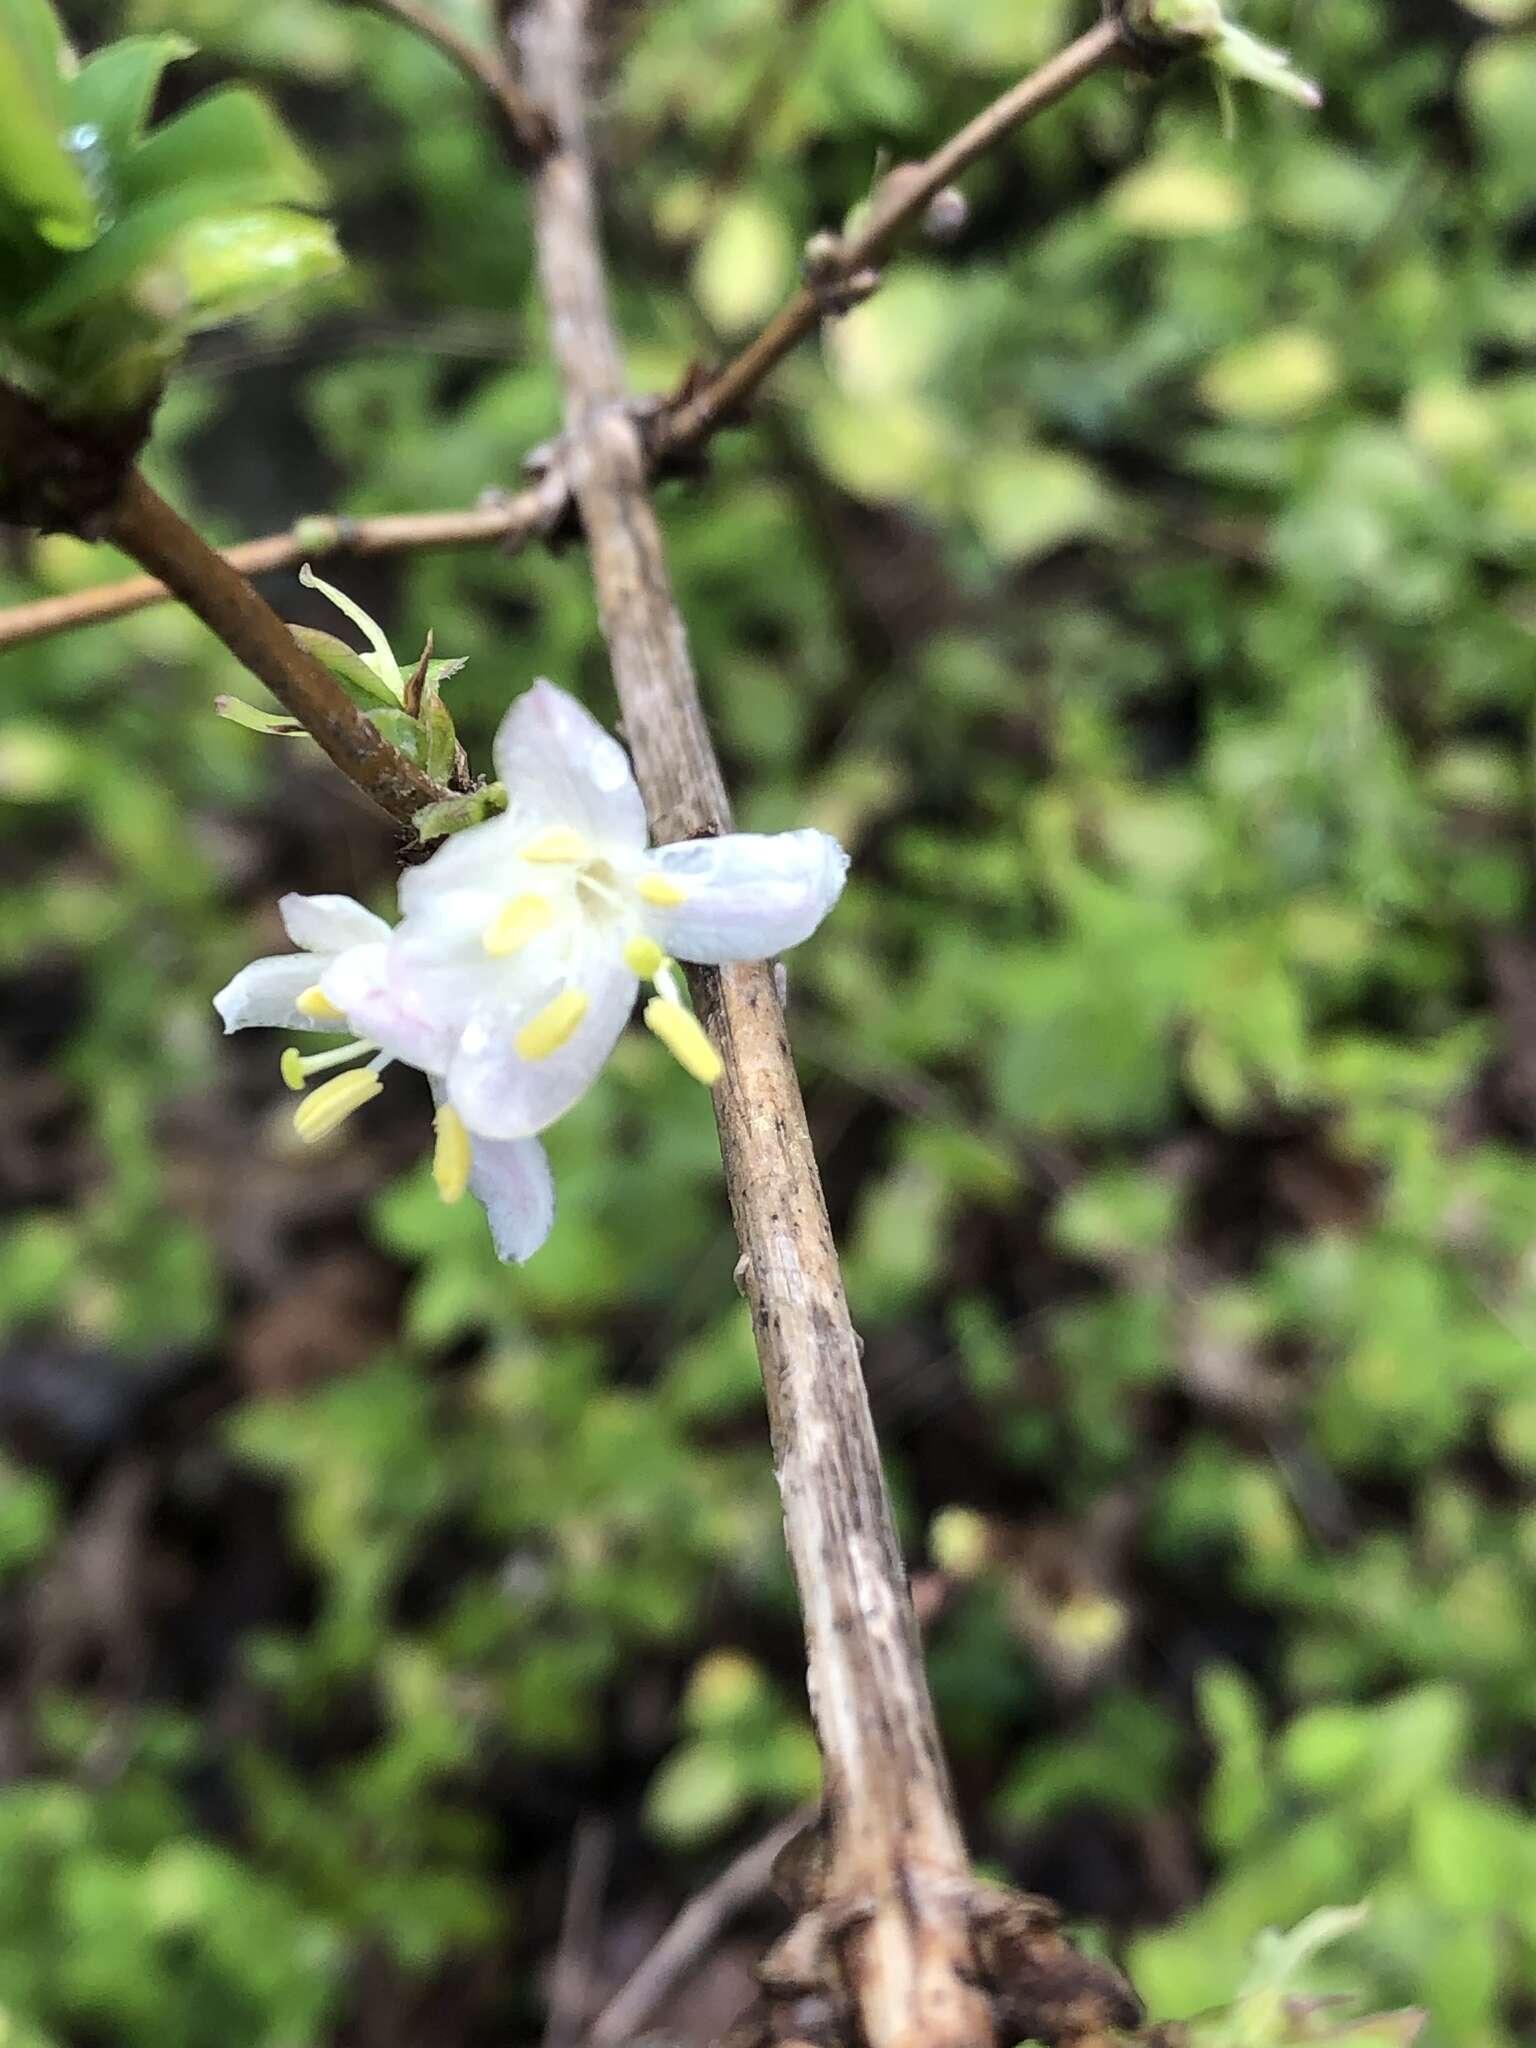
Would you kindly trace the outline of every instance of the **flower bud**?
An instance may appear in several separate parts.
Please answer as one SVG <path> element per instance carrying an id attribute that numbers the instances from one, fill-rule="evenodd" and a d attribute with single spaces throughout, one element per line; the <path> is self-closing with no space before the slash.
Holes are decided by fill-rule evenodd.
<path id="1" fill-rule="evenodd" d="M 969 204 L 958 187 L 951 185 L 942 188 L 929 202 L 922 219 L 923 232 L 932 241 L 943 244 L 955 241 L 969 221 Z"/>

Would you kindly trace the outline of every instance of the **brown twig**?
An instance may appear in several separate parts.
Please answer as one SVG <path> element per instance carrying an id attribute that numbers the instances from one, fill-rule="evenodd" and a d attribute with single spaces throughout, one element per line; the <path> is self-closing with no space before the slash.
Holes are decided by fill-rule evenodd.
<path id="1" fill-rule="evenodd" d="M 418 810 L 448 794 L 394 747 L 241 576 L 156 493 L 133 464 L 150 414 L 107 423 L 56 419 L 28 394 L 0 381 L 0 517 L 46 533 L 61 532 L 115 544 L 189 607 L 310 733 L 342 772 L 401 824 L 409 824 Z"/>
<path id="2" fill-rule="evenodd" d="M 333 555 L 366 556 L 499 542 L 515 549 L 550 529 L 569 509 L 569 491 L 563 476 L 551 476 L 511 498 L 459 512 L 384 515 L 357 519 L 319 514 L 301 520 L 285 532 L 243 542 L 223 551 L 224 563 L 244 576 L 256 576 Z M 140 576 L 63 595 L 36 600 L 0 612 L 0 653 L 57 632 L 85 627 L 126 616 L 167 600 L 173 593 L 157 578 Z"/>
<path id="3" fill-rule="evenodd" d="M 552 134 L 548 118 L 524 90 L 507 61 L 484 50 L 415 0 L 350 0 L 353 4 L 410 29 L 421 39 L 435 48 L 490 100 L 503 141 L 515 165 L 525 170 L 535 165 L 551 146 Z"/>
<path id="4" fill-rule="evenodd" d="M 463 512 L 301 522 L 289 532 L 247 542 L 227 552 L 230 563 L 248 574 L 295 564 L 311 553 L 379 553 L 493 542 L 510 551 L 549 534 L 562 524 L 570 509 L 573 482 L 559 450 L 537 482 L 492 507 Z M 1002 96 L 922 163 L 898 168 L 881 183 L 864 224 L 837 247 L 838 269 L 846 276 L 868 268 L 933 197 L 979 157 L 1122 51 L 1127 43 L 1119 21 L 1104 21 Z M 721 372 L 648 421 L 644 449 L 648 475 L 697 453 L 795 346 L 815 329 L 823 315 L 822 295 L 803 289 L 795 295 Z M 161 601 L 168 595 L 162 585 L 138 578 L 61 597 L 39 600 L 0 612 L 0 651 L 64 630 L 119 617 Z M 408 0 L 354 0 L 413 24 L 418 11 Z M 306 537 L 317 528 L 332 535 L 324 546 Z M 473 59 L 495 65 L 469 46 Z"/>
<path id="5" fill-rule="evenodd" d="M 338 768 L 397 821 L 408 826 L 418 810 L 448 793 L 389 743 L 314 657 L 302 649 L 284 624 L 244 578 L 214 550 L 134 471 L 129 472 L 103 535 L 166 585 L 284 705 L 307 729 Z"/>
<path id="6" fill-rule="evenodd" d="M 583 2037 L 585 2020 L 593 1999 L 594 1958 L 613 1847 L 612 1825 L 589 1814 L 578 1822 L 572 1840 L 564 1906 L 551 1979 L 542 2048 L 573 2048 Z"/>
<path id="7" fill-rule="evenodd" d="M 873 266 L 906 227 L 920 217 L 931 200 L 984 154 L 1125 50 L 1125 32 L 1119 17 L 1106 17 L 1040 68 L 998 98 L 922 163 L 900 166 L 880 181 L 863 222 L 836 246 L 836 269 L 844 281 Z M 778 363 L 818 326 L 824 315 L 825 293 L 806 286 L 797 292 L 728 366 L 658 421 L 651 442 L 656 459 L 693 451 L 739 408 Z"/>
<path id="8" fill-rule="evenodd" d="M 967 1862 L 944 1768 L 913 1615 L 810 1136 L 770 966 L 762 963 L 696 971 L 694 999 L 725 1065 L 715 1110 L 765 1386 L 790 1552 L 806 1626 L 810 1696 L 824 1758 L 826 1875 L 811 1906 L 839 1941 L 824 1959 L 845 1990 L 868 2048 L 987 2048 L 992 2034 L 988 2004 L 967 1976 L 972 1954 L 966 1908 Z M 625 726 L 656 837 L 662 841 L 729 831 L 730 810 L 669 581 L 608 307 L 583 117 L 584 0 L 536 0 L 519 21 L 525 79 L 554 117 L 560 141 L 534 177 L 535 232 L 539 269 L 566 398 L 569 461 Z"/>
<path id="9" fill-rule="evenodd" d="M 585 2048 L 623 2048 L 639 2034 L 668 1993 L 700 1963 L 730 1920 L 769 1889 L 779 1854 L 815 1821 L 814 1810 L 800 1809 L 747 1847 L 682 1909 L 625 1984 L 609 2000 L 585 2035 Z"/>

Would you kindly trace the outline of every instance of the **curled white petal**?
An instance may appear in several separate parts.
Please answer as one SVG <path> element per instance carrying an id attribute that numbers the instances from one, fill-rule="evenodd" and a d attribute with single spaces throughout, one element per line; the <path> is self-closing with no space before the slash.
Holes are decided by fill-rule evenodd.
<path id="1" fill-rule="evenodd" d="M 244 1028 L 263 1027 L 310 1031 L 327 1028 L 296 1008 L 297 997 L 315 982 L 317 963 L 311 954 L 298 954 L 260 958 L 242 970 L 212 999 L 227 1034 Z"/>
<path id="2" fill-rule="evenodd" d="M 523 827 L 541 824 L 571 827 L 586 834 L 596 846 L 622 853 L 642 850 L 648 837 L 644 807 L 624 748 L 576 699 L 543 678 L 516 699 L 502 721 L 492 749 L 496 772 L 508 791 L 509 813 Z"/>
<path id="3" fill-rule="evenodd" d="M 646 906 L 646 929 L 667 952 L 687 961 L 708 963 L 765 958 L 805 940 L 817 927 L 841 895 L 849 858 L 837 841 L 817 830 L 808 829 L 773 835 L 738 834 L 665 846 L 651 853 L 644 864 L 681 890 L 684 900 L 675 906 Z"/>
<path id="4" fill-rule="evenodd" d="M 331 954 L 388 937 L 388 924 L 350 897 L 338 894 L 304 895 L 291 893 L 281 897 L 279 908 L 285 928 L 292 942 L 309 953 Z"/>
<path id="5" fill-rule="evenodd" d="M 638 987 L 637 978 L 621 961 L 595 954 L 572 982 L 588 996 L 587 1010 L 567 1041 L 547 1057 L 529 1061 L 518 1054 L 513 1040 L 530 1013 L 510 1017 L 504 1007 L 491 1002 L 473 1011 L 447 1069 L 447 1093 L 473 1138 L 508 1139 L 532 1135 L 553 1123 L 576 1102 L 598 1076 L 631 1013 Z"/>
<path id="6" fill-rule="evenodd" d="M 546 1241 L 554 1222 L 555 1200 L 553 1179 L 544 1147 L 536 1137 L 500 1141 L 480 1138 L 472 1139 L 473 1155 L 468 1187 L 486 1211 L 496 1252 L 501 1261 L 523 1263 Z"/>

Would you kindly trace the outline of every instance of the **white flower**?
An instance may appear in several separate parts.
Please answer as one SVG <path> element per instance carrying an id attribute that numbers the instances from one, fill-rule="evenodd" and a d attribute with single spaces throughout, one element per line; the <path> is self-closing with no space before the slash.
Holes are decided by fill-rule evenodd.
<path id="1" fill-rule="evenodd" d="M 459 833 L 400 881 L 402 920 L 386 943 L 343 956 L 321 977 L 324 991 L 365 1033 L 445 1077 L 447 1099 L 473 1134 L 508 1140 L 541 1131 L 573 1105 L 600 1071 L 631 1012 L 642 980 L 655 986 L 644 1021 L 690 1072 L 708 1085 L 720 1076 L 719 1058 L 683 999 L 668 957 L 710 963 L 767 957 L 810 936 L 841 893 L 848 857 L 821 831 L 733 835 L 649 849 L 644 806 L 623 749 L 571 696 L 541 680 L 512 705 L 497 734 L 493 759 L 509 800 L 505 814 Z"/>
<path id="2" fill-rule="evenodd" d="M 287 935 L 301 951 L 257 960 L 237 974 L 213 1000 L 227 1033 L 255 1026 L 311 1030 L 342 1022 L 342 1014 L 321 993 L 317 984 L 326 965 L 350 948 L 387 940 L 390 929 L 386 922 L 347 896 L 289 894 L 280 899 L 279 910 Z"/>
<path id="3" fill-rule="evenodd" d="M 444 1100 L 440 1079 L 414 1053 L 418 1040 L 403 1021 L 387 1040 L 371 1035 L 307 1057 L 291 1046 L 281 1055 L 281 1074 L 289 1087 L 305 1095 L 294 1115 L 295 1130 L 306 1144 L 324 1138 L 382 1091 L 381 1072 L 396 1059 L 426 1068 L 436 1104 L 433 1172 L 440 1195 L 450 1203 L 471 1191 L 486 1211 L 498 1257 L 523 1262 L 545 1241 L 553 1224 L 554 1191 L 546 1155 L 536 1137 L 502 1140 L 470 1135 L 457 1111 Z M 390 926 L 348 897 L 286 895 L 279 905 L 284 925 L 300 952 L 260 959 L 243 969 L 213 1000 L 227 1032 L 259 1026 L 333 1033 L 349 1026 L 349 1017 L 321 985 L 330 979 L 367 986 L 370 963 L 382 963 Z M 312 1076 L 341 1068 L 308 1093 Z"/>

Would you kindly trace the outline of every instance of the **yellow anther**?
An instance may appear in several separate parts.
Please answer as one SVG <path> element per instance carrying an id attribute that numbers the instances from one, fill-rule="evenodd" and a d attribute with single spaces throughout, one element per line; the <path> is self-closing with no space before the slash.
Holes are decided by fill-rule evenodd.
<path id="1" fill-rule="evenodd" d="M 294 1130 L 305 1144 L 315 1143 L 333 1131 L 359 1108 L 382 1092 L 382 1083 L 376 1073 L 366 1067 L 341 1074 L 321 1085 L 300 1104 L 294 1115 Z"/>
<path id="2" fill-rule="evenodd" d="M 643 1014 L 645 1024 L 670 1052 L 688 1074 L 706 1086 L 714 1086 L 723 1071 L 721 1060 L 695 1017 L 680 1005 L 654 996 L 647 1002 Z"/>
<path id="3" fill-rule="evenodd" d="M 655 976 L 664 964 L 666 957 L 661 947 L 653 940 L 643 935 L 636 935 L 627 941 L 623 950 L 624 962 L 636 976 L 643 980 L 649 980 Z"/>
<path id="4" fill-rule="evenodd" d="M 538 1061 L 550 1056 L 568 1042 L 589 1009 L 589 997 L 582 990 L 570 989 L 556 997 L 517 1033 L 514 1043 L 518 1055 L 527 1061 Z"/>
<path id="5" fill-rule="evenodd" d="M 575 864 L 589 860 L 593 854 L 588 841 L 576 829 L 565 826 L 554 826 L 537 835 L 519 849 L 523 859 L 536 863 L 559 864 Z"/>
<path id="6" fill-rule="evenodd" d="M 285 1084 L 296 1092 L 302 1091 L 312 1075 L 346 1064 L 376 1049 L 372 1041 L 359 1039 L 342 1046 L 318 1053 L 303 1055 L 296 1046 L 286 1048 L 280 1058 L 280 1071 Z"/>
<path id="7" fill-rule="evenodd" d="M 510 900 L 499 910 L 482 934 L 483 949 L 494 958 L 513 955 L 553 922 L 553 908 L 546 898 L 535 893 L 524 893 Z"/>
<path id="8" fill-rule="evenodd" d="M 466 1191 L 472 1164 L 472 1147 L 470 1137 L 461 1117 L 451 1105 L 443 1104 L 437 1109 L 434 1119 L 435 1142 L 432 1172 L 439 1196 L 446 1205 L 458 1202 Z"/>
<path id="9" fill-rule="evenodd" d="M 642 876 L 636 885 L 637 892 L 643 900 L 655 906 L 667 908 L 679 906 L 686 901 L 686 892 L 664 875 L 653 872 Z"/>
<path id="10" fill-rule="evenodd" d="M 314 984 L 302 991 L 296 999 L 295 1008 L 303 1015 L 318 1022 L 345 1022 L 345 1013 L 326 996 L 319 984 Z"/>

